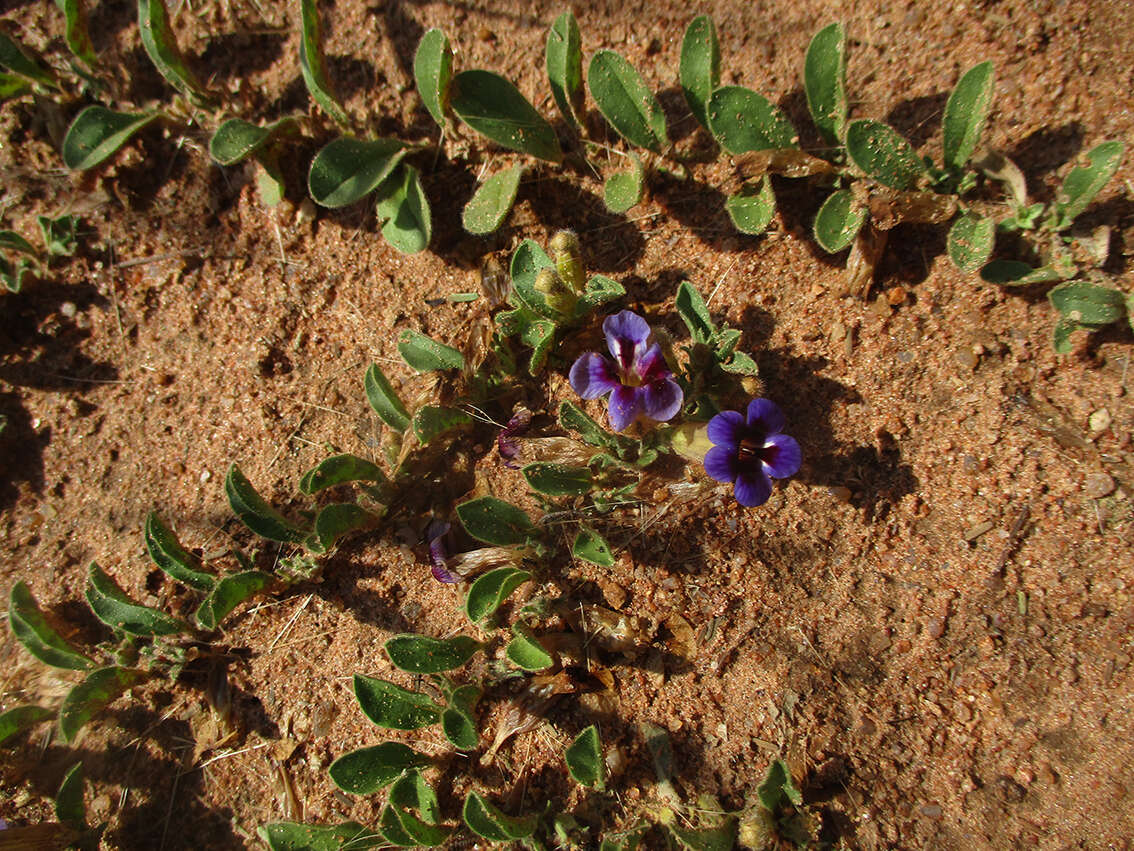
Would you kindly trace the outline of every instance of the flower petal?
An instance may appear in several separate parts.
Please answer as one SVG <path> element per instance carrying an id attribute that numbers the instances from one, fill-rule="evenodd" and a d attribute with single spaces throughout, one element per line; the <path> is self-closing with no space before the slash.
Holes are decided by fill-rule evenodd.
<path id="1" fill-rule="evenodd" d="M 794 475 L 801 466 L 802 454 L 800 446 L 794 438 L 783 434 L 771 434 L 766 440 L 764 449 L 760 452 L 764 472 L 775 478 L 784 478 Z"/>
<path id="2" fill-rule="evenodd" d="M 448 569 L 445 565 L 434 564 L 431 568 L 432 576 L 438 581 L 447 584 L 456 584 L 461 582 L 462 578 Z"/>
<path id="3" fill-rule="evenodd" d="M 704 466 L 707 474 L 716 481 L 727 483 L 735 481 L 738 474 L 738 460 L 734 451 L 724 446 L 713 446 L 706 454 L 704 460 Z"/>
<path id="4" fill-rule="evenodd" d="M 569 375 L 569 380 L 572 387 L 583 399 L 593 399 L 605 395 L 621 385 L 613 366 L 608 359 L 597 353 L 589 352 L 579 357 L 572 366 Z"/>
<path id="5" fill-rule="evenodd" d="M 680 386 L 671 379 L 662 379 L 651 383 L 641 388 L 643 401 L 643 409 L 646 416 L 654 420 L 664 422 L 670 420 L 680 411 L 683 400 L 683 392 Z"/>
<path id="6" fill-rule="evenodd" d="M 621 385 L 612 391 L 609 401 L 608 415 L 611 427 L 616 432 L 622 432 L 632 424 L 642 412 L 643 388 L 626 387 Z"/>
<path id="7" fill-rule="evenodd" d="M 711 418 L 708 424 L 707 433 L 709 440 L 718 445 L 726 447 L 735 452 L 739 445 L 740 440 L 745 436 L 746 430 L 744 418 L 738 411 L 725 411 Z"/>
<path id="8" fill-rule="evenodd" d="M 772 488 L 771 479 L 761 471 L 746 471 L 736 478 L 734 490 L 735 497 L 742 506 L 753 507 L 761 505 L 767 501 L 771 494 Z"/>
<path id="9" fill-rule="evenodd" d="M 666 362 L 660 344 L 654 343 L 638 358 L 633 367 L 634 371 L 644 385 L 654 381 L 670 378 L 673 374 Z"/>
<path id="10" fill-rule="evenodd" d="M 606 318 L 603 323 L 603 329 L 610 353 L 624 372 L 629 371 L 645 349 L 650 333 L 649 325 L 642 317 L 627 309 Z"/>
<path id="11" fill-rule="evenodd" d="M 759 398 L 752 401 L 749 405 L 747 411 L 747 424 L 751 427 L 757 428 L 765 435 L 775 434 L 783 431 L 785 423 L 785 416 L 779 407 L 769 399 Z"/>

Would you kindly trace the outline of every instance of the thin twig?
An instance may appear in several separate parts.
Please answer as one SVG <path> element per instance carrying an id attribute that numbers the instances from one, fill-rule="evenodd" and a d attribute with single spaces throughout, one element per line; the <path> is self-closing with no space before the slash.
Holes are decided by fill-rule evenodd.
<path id="1" fill-rule="evenodd" d="M 274 649 L 276 645 L 291 627 L 302 612 L 312 600 L 314 595 L 310 593 L 307 598 L 298 606 L 295 612 L 272 642 L 267 651 L 269 655 Z"/>

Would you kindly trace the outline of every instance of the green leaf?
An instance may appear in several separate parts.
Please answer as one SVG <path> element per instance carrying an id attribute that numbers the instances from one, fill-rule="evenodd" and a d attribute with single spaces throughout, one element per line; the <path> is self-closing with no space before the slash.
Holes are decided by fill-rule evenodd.
<path id="1" fill-rule="evenodd" d="M 79 832 L 87 830 L 86 817 L 86 809 L 83 796 L 84 790 L 84 782 L 83 765 L 80 761 L 72 767 L 64 777 L 55 798 L 55 811 L 58 821 Z"/>
<path id="2" fill-rule="evenodd" d="M 453 52 L 448 38 L 442 30 L 434 28 L 426 32 L 419 43 L 413 60 L 413 70 L 416 88 L 426 108 L 437 124 L 444 128 L 446 114 L 449 107 L 450 85 L 452 77 Z"/>
<path id="3" fill-rule="evenodd" d="M 408 844 L 433 847 L 443 843 L 451 831 L 438 826 L 440 815 L 436 794 L 416 769 L 404 773 L 391 787 L 388 805 L 384 810 L 382 816 L 384 830 L 387 825 L 394 827 L 409 840 Z M 420 819 L 410 811 L 420 812 Z"/>
<path id="4" fill-rule="evenodd" d="M 587 71 L 587 84 L 593 98 L 600 111 L 613 128 L 630 143 L 659 153 L 669 144 L 664 113 L 659 103 L 635 68 L 614 50 L 598 50 L 592 57 Z"/>
<path id="5" fill-rule="evenodd" d="M 286 131 L 295 129 L 295 120 L 289 116 L 263 127 L 235 117 L 226 121 L 215 131 L 209 142 L 209 152 L 213 160 L 224 166 L 230 166 L 256 154 Z"/>
<path id="6" fill-rule="evenodd" d="M 12 587 L 9 604 L 9 622 L 12 632 L 19 642 L 36 658 L 48 665 L 59 669 L 86 670 L 93 666 L 92 660 L 77 651 L 54 630 L 48 623 L 25 582 L 17 581 Z"/>
<path id="7" fill-rule="evenodd" d="M 725 372 L 732 374 L 759 376 L 759 369 L 757 363 L 748 355 L 742 352 L 733 352 L 731 359 L 720 364 L 721 369 Z"/>
<path id="8" fill-rule="evenodd" d="M 958 217 L 950 228 L 947 239 L 947 250 L 950 257 L 959 270 L 969 273 L 977 271 L 986 263 L 994 247 L 996 226 L 995 220 L 991 217 L 982 217 L 972 212 L 968 212 Z"/>
<path id="9" fill-rule="evenodd" d="M 854 164 L 868 176 L 889 187 L 901 190 L 914 189 L 921 178 L 927 175 L 926 166 L 909 142 L 884 123 L 868 119 L 852 120 L 846 127 L 846 146 L 848 155 Z"/>
<path id="10" fill-rule="evenodd" d="M 605 768 L 600 737 L 596 725 L 591 725 L 582 731 L 573 741 L 565 753 L 565 760 L 571 777 L 582 785 L 600 790 L 605 789 Z"/>
<path id="11" fill-rule="evenodd" d="M 617 172 L 609 176 L 604 183 L 604 204 L 611 213 L 623 213 L 639 203 L 644 195 L 645 183 L 645 172 L 640 158 L 635 155 L 630 154 L 631 170 L 623 172 Z"/>
<path id="12" fill-rule="evenodd" d="M 440 343 L 413 329 L 407 329 L 401 333 L 397 344 L 399 352 L 407 364 L 419 372 L 452 369 L 462 369 L 465 364 L 464 358 L 460 351 L 450 346 Z"/>
<path id="13" fill-rule="evenodd" d="M 465 823 L 473 832 L 482 837 L 493 841 L 504 842 L 523 839 L 533 834 L 538 822 L 538 817 L 533 814 L 520 818 L 507 816 L 476 792 L 469 792 L 463 805 L 462 817 Z"/>
<path id="14" fill-rule="evenodd" d="M 381 727 L 393 729 L 412 730 L 438 723 L 441 717 L 441 711 L 427 695 L 401 687 L 389 682 L 356 674 L 354 678 L 354 692 L 364 715 L 372 722 Z"/>
<path id="15" fill-rule="evenodd" d="M 614 563 L 614 555 L 607 541 L 592 528 L 583 526 L 574 541 L 572 548 L 572 556 L 602 567 L 612 567 Z"/>
<path id="16" fill-rule="evenodd" d="M 752 151 L 775 150 L 797 148 L 796 131 L 783 111 L 760 94 L 741 86 L 726 86 L 715 89 L 709 100 L 708 115 L 710 129 L 720 145 L 732 155 Z"/>
<path id="17" fill-rule="evenodd" d="M 309 549 L 323 553 L 328 551 L 345 535 L 351 532 L 364 529 L 374 522 L 375 515 L 355 503 L 332 503 L 323 507 L 316 516 L 313 535 L 308 540 Z"/>
<path id="18" fill-rule="evenodd" d="M 273 208 L 279 205 L 286 193 L 286 184 L 279 166 L 277 153 L 272 148 L 253 154 L 258 166 L 256 173 L 257 192 L 264 207 Z"/>
<path id="19" fill-rule="evenodd" d="M 330 208 L 342 207 L 362 199 L 390 177 L 405 155 L 404 143 L 394 139 L 360 140 L 343 136 L 327 144 L 313 157 L 308 176 L 308 189 L 313 199 L 321 205 Z"/>
<path id="20" fill-rule="evenodd" d="M 402 634 L 389 639 L 385 645 L 385 649 L 395 667 L 408 672 L 422 674 L 442 673 L 461 667 L 481 648 L 481 644 L 469 636 L 460 635 L 447 639 L 440 639 L 413 634 Z"/>
<path id="21" fill-rule="evenodd" d="M 989 114 L 994 88 L 994 69 L 991 61 L 985 61 L 974 66 L 964 73 L 949 97 L 945 107 L 943 122 L 944 165 L 948 168 L 960 170 L 972 155 L 978 144 Z"/>
<path id="22" fill-rule="evenodd" d="M 32 85 L 25 79 L 17 75 L 4 72 L 0 72 L 0 101 L 20 96 L 32 92 Z"/>
<path id="23" fill-rule="evenodd" d="M 462 410 L 448 407 L 432 406 L 423 406 L 415 415 L 413 419 L 413 430 L 419 442 L 424 445 L 455 429 L 469 427 L 475 422 L 471 415 Z"/>
<path id="24" fill-rule="evenodd" d="M 196 76 L 186 64 L 169 23 L 168 13 L 163 0 L 138 0 L 138 18 L 140 39 L 146 52 L 161 75 L 175 88 L 198 103 L 206 102 L 208 98 L 206 91 Z"/>
<path id="25" fill-rule="evenodd" d="M 668 825 L 668 829 L 687 851 L 732 851 L 736 846 L 738 831 L 738 823 L 735 816 L 727 816 L 719 826 L 712 828 L 698 829 L 684 828 L 677 824 Z"/>
<path id="26" fill-rule="evenodd" d="M 355 822 L 349 822 L 336 826 L 306 825 L 288 822 L 274 822 L 259 827 L 256 831 L 272 851 L 358 851 L 385 846 L 384 837 Z"/>
<path id="27" fill-rule="evenodd" d="M 981 278 L 987 282 L 1015 286 L 1021 286 L 1060 280 L 1061 276 L 1057 270 L 1049 266 L 1034 268 L 1028 264 L 1021 261 L 1011 260 L 994 260 L 981 268 L 980 273 Z"/>
<path id="28" fill-rule="evenodd" d="M 53 89 L 59 89 L 54 73 L 26 47 L 18 43 L 7 34 L 0 32 L 0 67 L 6 68 L 13 73 L 41 86 Z"/>
<path id="29" fill-rule="evenodd" d="M 459 518 L 466 531 L 477 540 L 496 546 L 510 546 L 526 544 L 536 536 L 537 531 L 526 514 L 519 508 L 509 503 L 491 496 L 485 496 L 459 504 L 456 509 Z"/>
<path id="30" fill-rule="evenodd" d="M 66 215 L 55 218 L 39 215 L 37 220 L 48 254 L 52 256 L 73 256 L 77 247 L 77 237 L 76 233 L 78 222 L 77 216 L 71 215 Z"/>
<path id="31" fill-rule="evenodd" d="M 176 581 L 201 591 L 210 591 L 216 583 L 216 576 L 202 569 L 201 560 L 186 550 L 175 534 L 161 521 L 156 512 L 151 511 L 146 518 L 144 529 L 144 537 L 151 560 L 164 572 Z"/>
<path id="32" fill-rule="evenodd" d="M 386 742 L 379 745 L 360 749 L 346 754 L 334 761 L 327 772 L 333 781 L 341 790 L 358 795 L 373 794 L 393 782 L 406 770 L 429 765 L 429 758 L 398 742 Z"/>
<path id="33" fill-rule="evenodd" d="M 806 54 L 804 68 L 804 89 L 812 119 L 825 141 L 832 145 L 837 144 L 842 138 L 847 116 L 846 75 L 846 34 L 842 24 L 837 22 L 824 27 L 812 38 Z"/>
<path id="34" fill-rule="evenodd" d="M 1057 216 L 1055 227 L 1059 230 L 1069 227 L 1077 216 L 1081 214 L 1111 178 L 1117 169 L 1123 157 L 1124 145 L 1119 141 L 1108 141 L 1097 146 L 1086 155 L 1089 162 L 1089 166 L 1073 168 L 1064 180 L 1056 196 L 1055 207 Z"/>
<path id="35" fill-rule="evenodd" d="M 802 795 L 796 786 L 786 763 L 781 759 L 776 759 L 769 766 L 764 779 L 757 789 L 758 798 L 766 810 L 774 814 L 781 805 L 790 804 L 794 806 L 801 806 L 803 802 Z"/>
<path id="36" fill-rule="evenodd" d="M 0 250 L 14 251 L 34 257 L 38 257 L 38 252 L 30 242 L 17 232 L 10 230 L 4 230 L 0 232 Z"/>
<path id="37" fill-rule="evenodd" d="M 602 275 L 596 274 L 587 281 L 584 291 L 580 296 L 575 308 L 574 319 L 582 319 L 597 308 L 620 298 L 626 294 L 625 288 L 617 282 Z"/>
<path id="38" fill-rule="evenodd" d="M 131 687 L 147 678 L 144 671 L 111 666 L 94 670 L 80 683 L 71 689 L 64 699 L 59 712 L 59 726 L 64 743 L 71 744 L 80 730 L 95 716 Z"/>
<path id="39" fill-rule="evenodd" d="M 648 829 L 648 826 L 641 826 L 633 830 L 603 835 L 599 851 L 637 851 L 642 838 Z"/>
<path id="40" fill-rule="evenodd" d="M 506 656 L 515 664 L 524 670 L 534 672 L 545 670 L 554 664 L 554 659 L 543 646 L 530 628 L 524 622 L 518 622 L 512 625 L 513 638 L 506 647 Z"/>
<path id="41" fill-rule="evenodd" d="M 706 304 L 699 292 L 689 281 L 683 281 L 679 286 L 675 303 L 675 308 L 688 329 L 694 342 L 707 344 L 716 332 L 716 327 L 712 320 Z"/>
<path id="42" fill-rule="evenodd" d="M 483 235 L 494 232 L 502 224 L 514 204 L 524 169 L 522 165 L 518 164 L 494 175 L 482 183 L 465 206 L 462 213 L 462 225 L 467 232 L 476 235 Z"/>
<path id="43" fill-rule="evenodd" d="M 475 706 L 481 695 L 481 689 L 474 685 L 463 685 L 454 690 L 450 698 L 450 705 L 445 708 L 441 717 L 443 731 L 447 739 L 459 750 L 473 750 L 478 746 L 479 739 L 474 712 Z"/>
<path id="44" fill-rule="evenodd" d="M 554 321 L 562 321 L 563 317 L 548 304 L 544 294 L 535 289 L 536 278 L 543 268 L 554 268 L 554 262 L 534 240 L 524 239 L 512 254 L 510 265 L 510 274 L 512 281 L 512 289 L 510 302 L 515 303 L 513 299 L 518 299 L 521 304 L 540 317 Z"/>
<path id="45" fill-rule="evenodd" d="M 868 208 L 856 202 L 850 189 L 840 189 L 830 194 L 824 201 L 817 214 L 813 229 L 815 239 L 822 248 L 829 253 L 835 253 L 849 247 L 855 240 L 868 215 Z"/>
<path id="46" fill-rule="evenodd" d="M 587 468 L 547 462 L 537 462 L 525 466 L 522 470 L 524 477 L 531 488 L 540 493 L 552 496 L 582 495 L 588 493 L 595 485 L 591 472 Z"/>
<path id="47" fill-rule="evenodd" d="M 270 540 L 285 543 L 303 543 L 308 533 L 290 522 L 264 500 L 235 463 L 230 466 L 224 484 L 225 492 L 231 508 L 241 522 L 254 533 Z"/>
<path id="48" fill-rule="evenodd" d="M 1061 317 L 1056 324 L 1053 330 L 1053 347 L 1056 352 L 1060 354 L 1069 354 L 1072 350 L 1071 336 L 1073 332 L 1085 326 L 1081 326 L 1073 320 L 1067 317 Z"/>
<path id="49" fill-rule="evenodd" d="M 399 251 L 405 254 L 411 254 L 423 251 L 428 245 L 432 234 L 431 211 L 420 180 L 419 172 L 412 166 L 402 162 L 397 171 L 379 188 L 376 209 L 377 218 L 382 224 L 381 231 L 384 238 Z"/>
<path id="50" fill-rule="evenodd" d="M 341 454 L 329 457 L 305 473 L 300 480 L 299 489 L 305 494 L 313 494 L 332 486 L 358 481 L 383 483 L 387 480 L 381 468 L 369 460 L 350 454 Z"/>
<path id="51" fill-rule="evenodd" d="M 556 324 L 550 320 L 537 319 L 526 325 L 521 332 L 520 337 L 522 342 L 532 348 L 529 364 L 529 373 L 533 376 L 537 376 L 545 365 L 552 348 L 555 338 Z"/>
<path id="52" fill-rule="evenodd" d="M 504 600 L 532 576 L 530 572 L 512 567 L 506 566 L 491 570 L 477 577 L 470 586 L 464 605 L 465 612 L 470 621 L 478 623 L 495 613 Z"/>
<path id="53" fill-rule="evenodd" d="M 25 258 L 21 258 L 14 264 L 10 263 L 6 257 L 0 255 L 0 277 L 8 291 L 14 292 L 21 292 L 24 275 L 30 272 L 34 272 L 38 267 L 36 263 Z"/>
<path id="54" fill-rule="evenodd" d="M 1100 326 L 1121 320 L 1126 313 L 1126 302 L 1124 294 L 1120 291 L 1082 281 L 1070 281 L 1053 288 L 1048 294 L 1049 301 L 1062 315 L 1082 326 Z"/>
<path id="55" fill-rule="evenodd" d="M 65 16 L 65 40 L 72 53 L 87 65 L 92 67 L 98 62 L 88 31 L 86 11 L 82 0 L 56 0 L 57 4 Z"/>
<path id="56" fill-rule="evenodd" d="M 569 9 L 556 19 L 549 30 L 545 51 L 546 69 L 553 97 L 563 118 L 572 129 L 578 130 L 581 124 L 583 112 L 583 91 L 581 38 L 577 21 Z"/>
<path id="57" fill-rule="evenodd" d="M 556 163 L 561 161 L 562 153 L 554 130 L 512 83 L 497 74 L 483 70 L 468 70 L 453 77 L 451 105 L 457 116 L 472 129 L 503 147 L 528 154 L 537 158 Z"/>
<path id="58" fill-rule="evenodd" d="M 327 74 L 325 60 L 322 48 L 321 24 L 316 0 L 300 0 L 301 26 L 300 63 L 303 78 L 309 93 L 319 106 L 340 126 L 347 126 L 351 121 L 334 93 Z"/>
<path id="59" fill-rule="evenodd" d="M 55 717 L 51 710 L 35 705 L 16 706 L 0 714 L 0 745 L 22 732 L 37 724 Z"/>
<path id="60" fill-rule="evenodd" d="M 719 85 L 720 48 L 715 24 L 709 15 L 701 15 L 694 18 L 687 27 L 683 38 L 680 61 L 679 77 L 686 102 L 694 116 L 708 130 L 708 103 L 712 93 Z"/>
<path id="61" fill-rule="evenodd" d="M 210 631 L 215 630 L 223 619 L 234 610 L 236 606 L 272 585 L 277 580 L 273 575 L 265 572 L 250 570 L 224 576 L 196 610 L 194 617 L 201 628 Z"/>
<path id="62" fill-rule="evenodd" d="M 186 631 L 186 624 L 162 611 L 136 603 L 124 593 L 120 587 L 95 562 L 89 568 L 88 585 L 85 596 L 92 611 L 102 622 L 113 628 L 137 636 L 168 636 Z"/>
<path id="63" fill-rule="evenodd" d="M 415 847 L 417 843 L 403 825 L 399 812 L 394 807 L 387 805 L 381 811 L 379 822 L 382 833 L 389 844 L 395 847 Z"/>
<path id="64" fill-rule="evenodd" d="M 364 382 L 366 396 L 371 407 L 389 427 L 400 433 L 405 431 L 410 426 L 410 417 L 405 407 L 385 375 L 376 364 L 372 364 L 366 372 Z"/>
<path id="65" fill-rule="evenodd" d="M 136 133 L 159 117 L 158 111 L 138 114 L 116 112 L 97 105 L 92 105 L 81 111 L 71 124 L 64 138 L 62 148 L 62 157 L 66 167 L 77 170 L 86 170 L 98 165 L 114 153 Z"/>
<path id="66" fill-rule="evenodd" d="M 737 194 L 728 197 L 725 204 L 728 215 L 733 224 L 740 232 L 751 235 L 757 235 L 763 233 L 771 221 L 776 209 L 776 201 L 773 192 L 770 177 L 766 176 L 762 180 L 758 192 L 746 184 Z"/>

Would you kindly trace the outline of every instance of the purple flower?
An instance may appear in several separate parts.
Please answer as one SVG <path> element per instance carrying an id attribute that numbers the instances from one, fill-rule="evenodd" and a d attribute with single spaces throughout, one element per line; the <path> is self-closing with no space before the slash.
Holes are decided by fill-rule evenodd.
<path id="1" fill-rule="evenodd" d="M 434 578 L 440 582 L 448 584 L 455 584 L 461 582 L 461 577 L 449 568 L 449 554 L 446 540 L 451 527 L 448 522 L 435 518 L 430 521 L 425 533 L 428 545 L 431 568 L 431 572 Z"/>
<path id="2" fill-rule="evenodd" d="M 707 435 L 714 445 L 705 455 L 704 466 L 709 476 L 720 482 L 733 482 L 735 497 L 740 504 L 747 507 L 759 506 L 768 500 L 772 489 L 771 478 L 785 478 L 797 473 L 801 464 L 801 450 L 796 440 L 782 433 L 786 419 L 779 407 L 770 400 L 760 398 L 749 403 L 746 417 L 735 411 L 723 411 L 708 422 Z"/>
<path id="3" fill-rule="evenodd" d="M 584 399 L 593 399 L 610 394 L 608 412 L 611 428 L 620 433 L 642 416 L 658 421 L 667 421 L 677 414 L 683 402 L 683 391 L 673 379 L 659 344 L 649 344 L 650 327 L 642 317 L 627 309 L 604 319 L 603 329 L 612 359 L 595 352 L 587 353 L 578 358 L 571 368 L 569 376 L 571 387 Z"/>

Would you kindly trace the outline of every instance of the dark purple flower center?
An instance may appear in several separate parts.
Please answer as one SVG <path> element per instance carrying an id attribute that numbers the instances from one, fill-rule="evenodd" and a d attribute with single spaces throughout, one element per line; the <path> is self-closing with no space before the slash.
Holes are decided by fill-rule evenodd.
<path id="1" fill-rule="evenodd" d="M 773 444 L 766 444 L 766 438 L 762 430 L 750 430 L 747 434 L 739 440 L 737 451 L 737 458 L 740 463 L 746 465 L 751 465 L 757 462 L 773 464 L 779 449 Z"/>

